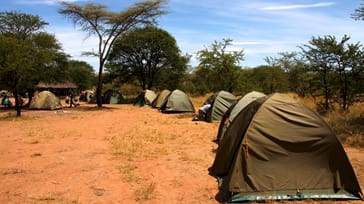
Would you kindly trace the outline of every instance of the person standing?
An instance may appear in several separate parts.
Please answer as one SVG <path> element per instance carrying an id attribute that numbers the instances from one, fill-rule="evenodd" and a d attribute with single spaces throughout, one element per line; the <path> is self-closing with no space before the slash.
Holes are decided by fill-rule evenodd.
<path id="1" fill-rule="evenodd" d="M 73 104 L 76 108 L 76 105 L 74 103 L 74 95 L 72 90 L 70 90 L 69 93 L 69 101 L 70 107 L 71 109 Z"/>

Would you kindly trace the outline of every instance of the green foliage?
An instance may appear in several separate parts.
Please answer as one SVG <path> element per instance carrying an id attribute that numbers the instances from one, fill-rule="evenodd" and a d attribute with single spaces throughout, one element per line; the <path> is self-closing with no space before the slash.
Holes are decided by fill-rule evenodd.
<path id="1" fill-rule="evenodd" d="M 0 33 L 6 35 L 4 36 L 13 37 L 25 40 L 35 33 L 39 32 L 39 31 L 45 27 L 48 23 L 44 21 L 42 21 L 40 17 L 35 15 L 31 15 L 23 13 L 11 11 L 12 12 L 0 12 Z"/>
<path id="2" fill-rule="evenodd" d="M 289 53 L 287 52 L 281 52 L 283 53 L 278 53 L 280 57 L 276 58 L 266 58 L 266 61 L 272 66 L 277 66 L 281 68 L 286 74 L 287 72 L 289 91 L 296 92 L 299 96 L 304 97 L 308 92 L 309 85 L 308 82 L 308 72 L 307 74 L 308 69 L 307 65 L 304 60 L 298 53 L 294 52 Z"/>
<path id="3" fill-rule="evenodd" d="M 251 91 L 258 91 L 262 92 L 266 94 L 270 94 L 276 92 L 288 92 L 288 85 L 287 74 L 283 70 L 278 67 L 266 66 L 260 66 L 252 69 L 246 69 L 242 70 L 239 78 L 240 80 L 240 87 L 239 92 L 243 94 L 247 93 Z"/>
<path id="4" fill-rule="evenodd" d="M 43 21 L 37 16 L 22 13 L 12 12 L 0 12 L 0 52 L 1 56 L 0 63 L 0 85 L 9 90 L 12 91 L 15 97 L 17 116 L 21 116 L 21 110 L 20 103 L 18 100 L 18 94 L 26 89 L 31 89 L 41 80 L 46 80 L 59 79 L 63 72 L 59 71 L 64 67 L 60 66 L 66 61 L 66 56 L 60 51 L 60 47 L 53 35 L 40 31 L 47 23 Z"/>
<path id="5" fill-rule="evenodd" d="M 362 45 L 358 43 L 354 44 L 349 44 L 348 42 L 351 37 L 345 36 L 338 42 L 334 36 L 314 37 L 309 41 L 309 45 L 304 45 L 301 49 L 309 64 L 309 71 L 316 73 L 312 79 L 310 86 L 313 93 L 324 97 L 324 109 L 329 111 L 331 102 L 337 102 L 341 104 L 342 110 L 346 111 L 349 105 L 353 103 L 356 95 L 362 93 L 363 66 L 364 66 L 363 53 Z"/>
<path id="6" fill-rule="evenodd" d="M 120 12 L 114 12 L 108 11 L 106 6 L 98 4 L 88 3 L 84 5 L 79 5 L 63 2 L 63 8 L 59 10 L 59 13 L 64 15 L 73 21 L 75 25 L 79 26 L 81 30 L 87 32 L 89 36 L 95 35 L 99 38 L 97 53 L 89 52 L 88 55 L 97 56 L 99 59 L 98 79 L 96 93 L 97 103 L 98 107 L 102 107 L 102 81 L 104 65 L 109 56 L 110 51 L 116 39 L 120 36 L 127 33 L 129 31 L 142 25 L 151 24 L 154 22 L 156 17 L 163 15 L 166 12 L 162 10 L 163 6 L 166 2 L 165 0 L 149 0 L 137 3 L 125 10 Z"/>
<path id="7" fill-rule="evenodd" d="M 354 19 L 357 20 L 364 20 L 364 4 L 361 4 L 356 10 L 355 8 L 355 12 L 350 16 Z"/>
<path id="8" fill-rule="evenodd" d="M 156 87 L 160 89 L 167 88 L 172 89 L 177 88 L 187 68 L 187 65 L 189 58 L 188 56 L 182 56 L 175 40 L 168 32 L 153 26 L 147 26 L 143 28 L 137 28 L 118 38 L 115 42 L 109 57 L 108 71 L 119 78 L 123 81 L 128 82 L 135 80 L 139 82 L 140 87 L 144 90 Z"/>
<path id="9" fill-rule="evenodd" d="M 95 74 L 93 69 L 91 65 L 87 64 L 86 62 L 71 60 L 68 64 L 68 69 L 70 80 L 71 81 L 76 84 L 79 89 L 82 90 L 90 89 L 94 84 L 95 86 Z"/>
<path id="10" fill-rule="evenodd" d="M 236 87 L 238 76 L 237 74 L 241 68 L 237 65 L 243 60 L 244 55 L 243 50 L 239 51 L 230 51 L 226 48 L 231 45 L 232 39 L 223 39 L 223 42 L 214 42 L 210 47 L 200 51 L 197 53 L 197 57 L 200 61 L 199 65 L 196 72 L 197 78 L 205 79 L 204 80 L 210 89 L 209 91 L 227 90 L 228 91 L 233 92 Z"/>

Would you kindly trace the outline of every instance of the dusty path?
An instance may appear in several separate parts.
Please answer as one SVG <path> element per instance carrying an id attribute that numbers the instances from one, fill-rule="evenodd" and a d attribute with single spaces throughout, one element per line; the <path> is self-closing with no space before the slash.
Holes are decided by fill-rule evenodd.
<path id="1" fill-rule="evenodd" d="M 6 117 L 6 113 L 0 113 L 0 127 L 2 131 L 0 139 L 0 203 L 216 203 L 217 185 L 216 181 L 207 172 L 215 156 L 213 152 L 216 146 L 212 141 L 216 135 L 218 123 L 192 122 L 192 114 L 163 114 L 154 109 L 146 107 L 141 108 L 130 105 L 105 105 L 102 110 L 87 104 L 77 108 L 66 108 L 60 111 L 25 111 L 20 119 Z M 364 184 L 364 150 L 346 148 L 362 187 Z"/>

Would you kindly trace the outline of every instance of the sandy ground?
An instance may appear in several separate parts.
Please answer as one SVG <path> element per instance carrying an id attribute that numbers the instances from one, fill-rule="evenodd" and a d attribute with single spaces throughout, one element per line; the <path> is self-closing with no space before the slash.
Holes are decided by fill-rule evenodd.
<path id="1" fill-rule="evenodd" d="M 218 203 L 215 197 L 218 192 L 216 179 L 208 175 L 208 169 L 214 160 L 216 144 L 211 141 L 216 137 L 218 123 L 194 122 L 191 114 L 163 114 L 154 109 L 147 107 L 137 107 L 130 105 L 106 105 L 101 109 L 91 105 L 81 104 L 81 107 L 52 111 L 41 111 L 23 110 L 21 118 L 14 118 L 15 111 L 0 110 L 0 126 L 1 130 L 0 145 L 0 203 L 182 203 Z M 364 149 L 345 148 L 362 187 L 364 184 Z M 359 201 L 347 201 L 347 203 L 362 203 Z"/>

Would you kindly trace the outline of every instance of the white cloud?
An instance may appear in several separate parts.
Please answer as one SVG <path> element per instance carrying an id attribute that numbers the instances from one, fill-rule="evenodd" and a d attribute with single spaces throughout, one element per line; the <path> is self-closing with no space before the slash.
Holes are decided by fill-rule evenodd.
<path id="1" fill-rule="evenodd" d="M 25 0 L 20 0 L 15 3 L 20 4 L 39 4 L 50 5 L 54 5 L 58 4 L 63 1 L 64 2 L 70 2 L 70 3 L 83 1 L 85 0 L 31 0 L 33 1 Z"/>
<path id="2" fill-rule="evenodd" d="M 331 6 L 335 4 L 334 2 L 320 2 L 322 3 L 308 4 L 298 4 L 284 5 L 280 5 L 270 6 L 262 7 L 261 10 L 286 10 L 297 9 L 308 8 L 325 7 Z"/>
<path id="3" fill-rule="evenodd" d="M 88 63 L 95 68 L 95 71 L 98 67 L 98 57 L 93 57 L 83 56 L 82 53 L 87 52 L 94 51 L 98 49 L 98 39 L 92 36 L 86 39 L 87 34 L 76 29 L 72 29 L 72 27 L 52 27 L 49 32 L 54 34 L 61 45 L 65 53 L 71 56 L 72 59 L 77 60 L 84 61 Z"/>

